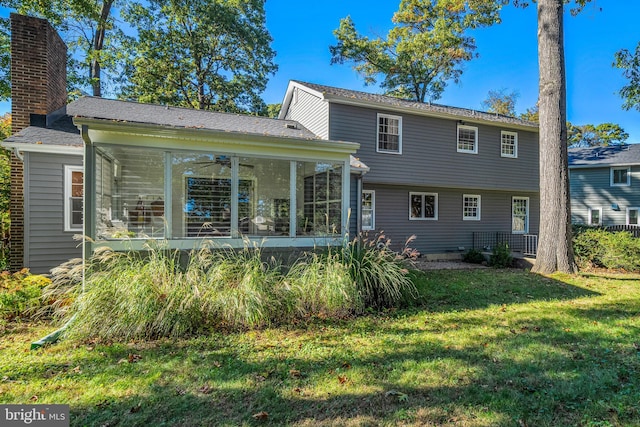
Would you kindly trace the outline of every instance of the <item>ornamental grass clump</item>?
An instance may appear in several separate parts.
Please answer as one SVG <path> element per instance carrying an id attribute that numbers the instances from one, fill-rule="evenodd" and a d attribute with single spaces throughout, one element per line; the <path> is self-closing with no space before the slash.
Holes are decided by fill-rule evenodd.
<path id="1" fill-rule="evenodd" d="M 365 308 L 383 309 L 396 306 L 406 299 L 417 296 L 417 291 L 409 275 L 406 263 L 408 259 L 415 259 L 419 254 L 408 246 L 415 238 L 415 236 L 410 237 L 405 243 L 403 250 L 399 253 L 390 249 L 390 240 L 382 233 L 378 233 L 372 239 L 366 234 L 361 234 L 346 245 L 341 252 L 342 261 L 349 270 Z"/>
<path id="2" fill-rule="evenodd" d="M 289 307 L 293 309 L 292 315 L 298 317 L 318 316 L 335 317 L 344 317 L 354 312 L 361 311 L 363 305 L 354 280 L 347 265 L 344 264 L 340 254 L 329 251 L 322 254 L 308 253 L 294 264 L 288 272 L 284 283 L 286 287 L 287 299 L 290 303 Z"/>
<path id="3" fill-rule="evenodd" d="M 286 309 L 286 301 L 282 299 L 281 286 L 282 276 L 280 266 L 274 259 L 264 262 L 261 248 L 257 246 L 251 247 L 245 242 L 245 247 L 239 251 L 230 249 L 198 254 L 211 260 L 203 278 L 206 284 L 203 300 L 207 314 L 211 316 L 214 324 L 227 328 L 252 328 L 265 326 L 282 317 L 281 315 Z"/>

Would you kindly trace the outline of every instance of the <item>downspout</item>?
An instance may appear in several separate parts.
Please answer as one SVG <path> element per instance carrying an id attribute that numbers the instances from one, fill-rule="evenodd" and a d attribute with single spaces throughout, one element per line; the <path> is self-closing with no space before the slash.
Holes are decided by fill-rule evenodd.
<path id="1" fill-rule="evenodd" d="M 92 206 L 86 203 L 94 203 L 94 198 L 92 192 L 87 190 L 87 185 L 88 170 L 94 175 L 95 169 L 95 156 L 93 156 L 94 148 L 89 138 L 86 125 L 82 125 L 81 131 L 81 135 L 85 144 L 85 149 L 83 153 L 83 163 L 84 167 L 83 182 L 83 211 L 84 216 L 83 221 L 83 233 L 82 256 L 83 260 L 82 277 L 82 294 L 85 294 L 85 261 L 91 249 L 90 242 L 87 236 L 91 235 L 94 221 L 91 213 L 93 210 Z M 39 340 L 32 342 L 30 346 L 30 350 L 35 350 L 40 348 L 47 344 L 52 344 L 58 341 L 63 332 L 70 327 L 77 317 L 75 313 L 63 326 Z M 86 215 L 88 210 L 90 215 Z M 89 158 L 89 164 L 86 163 Z"/>
<path id="2" fill-rule="evenodd" d="M 24 162 L 24 156 L 20 150 L 16 147 L 14 147 L 13 150 L 14 155 L 22 162 Z"/>

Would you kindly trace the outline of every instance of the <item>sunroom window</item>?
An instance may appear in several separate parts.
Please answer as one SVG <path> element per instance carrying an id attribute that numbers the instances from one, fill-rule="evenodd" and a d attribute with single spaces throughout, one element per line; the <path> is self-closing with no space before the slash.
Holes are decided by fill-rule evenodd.
<path id="1" fill-rule="evenodd" d="M 342 180 L 343 163 L 309 162 L 264 158 L 240 157 L 217 153 L 153 150 L 112 145 L 98 148 L 96 156 L 96 236 L 103 239 L 148 238 L 185 239 L 194 238 L 239 238 L 243 236 L 270 236 L 279 237 L 332 235 L 342 233 Z M 298 227 L 291 227 L 294 217 Z"/>

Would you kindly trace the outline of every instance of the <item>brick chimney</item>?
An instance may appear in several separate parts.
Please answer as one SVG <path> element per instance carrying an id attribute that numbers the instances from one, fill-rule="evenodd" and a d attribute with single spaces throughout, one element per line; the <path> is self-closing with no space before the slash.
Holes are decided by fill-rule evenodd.
<path id="1" fill-rule="evenodd" d="M 66 78 L 67 47 L 57 33 L 46 20 L 12 13 L 10 17 L 11 25 L 11 71 L 12 133 L 16 133 L 30 125 L 33 117 L 37 122 L 48 124 L 64 113 L 67 99 Z M 11 189 L 10 212 L 11 221 L 10 234 L 10 270 L 16 271 L 24 267 L 24 166 L 21 158 L 12 153 L 11 158 Z"/>
<path id="2" fill-rule="evenodd" d="M 66 78 L 67 47 L 58 34 L 46 20 L 11 13 L 11 87 L 12 111 L 12 132 L 15 133 L 29 126 L 31 122 L 31 115 L 50 115 L 65 107 L 67 99 Z"/>

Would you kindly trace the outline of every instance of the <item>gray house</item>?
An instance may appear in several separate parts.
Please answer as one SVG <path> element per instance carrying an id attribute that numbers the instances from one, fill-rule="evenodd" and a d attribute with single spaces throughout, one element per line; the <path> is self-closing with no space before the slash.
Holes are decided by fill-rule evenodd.
<path id="1" fill-rule="evenodd" d="M 12 14 L 12 108 L 14 134 L 2 144 L 12 151 L 12 224 L 11 269 L 27 267 L 40 274 L 71 258 L 90 252 L 97 246 L 109 246 L 115 249 L 143 249 L 148 240 L 164 240 L 170 248 L 189 249 L 200 246 L 205 240 L 213 247 L 241 247 L 248 240 L 264 247 L 299 248 L 342 244 L 349 228 L 350 184 L 352 176 L 366 171 L 366 166 L 351 157 L 358 147 L 357 143 L 321 139 L 295 121 L 219 113 L 85 97 L 66 105 L 66 56 L 64 44 L 46 21 Z M 95 242 L 83 247 L 73 237 L 77 234 L 87 236 Z"/>
<path id="2" fill-rule="evenodd" d="M 605 146 L 604 147 L 586 148 L 575 148 L 569 150 L 569 157 L 572 221 L 581 224 L 605 226 L 618 225 L 627 225 L 636 226 L 640 225 L 639 219 L 640 205 L 640 144 Z"/>
<path id="3" fill-rule="evenodd" d="M 353 141 L 361 144 L 356 156 L 371 169 L 354 184 L 361 196 L 351 212 L 358 216 L 360 229 L 383 231 L 398 248 L 411 235 L 418 237 L 412 245 L 425 254 L 457 253 L 475 246 L 481 248 L 495 244 L 496 239 L 509 242 L 513 249 L 533 253 L 536 247 L 526 248 L 530 237 L 534 246 L 539 224 L 539 149 L 537 125 L 520 119 L 459 108 L 412 102 L 384 96 L 291 80 L 284 98 L 280 118 L 295 120 L 323 139 Z"/>

